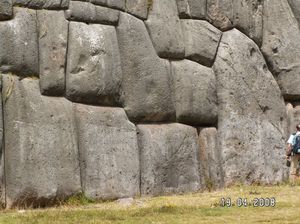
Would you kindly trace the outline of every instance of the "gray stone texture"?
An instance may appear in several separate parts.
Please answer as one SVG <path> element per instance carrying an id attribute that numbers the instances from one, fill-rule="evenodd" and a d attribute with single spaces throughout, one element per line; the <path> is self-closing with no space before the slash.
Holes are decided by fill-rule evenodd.
<path id="1" fill-rule="evenodd" d="M 181 61 L 174 61 L 171 63 L 172 67 L 173 81 L 175 92 L 175 98 L 176 116 L 178 122 L 198 126 L 213 125 L 217 125 L 217 105 L 216 82 L 215 75 L 212 69 L 201 65 L 195 62 L 187 60 L 183 60 Z"/>
<path id="2" fill-rule="evenodd" d="M 151 1 L 147 0 L 126 0 L 126 12 L 127 12 L 143 20 L 146 20 L 148 15 L 148 9 L 150 9 L 152 7 Z"/>
<path id="3" fill-rule="evenodd" d="M 175 111 L 173 103 L 173 94 L 171 84 L 170 64 L 167 60 L 161 59 L 158 57 L 154 49 L 144 23 L 140 20 L 128 14 L 122 13 L 121 12 L 119 25 L 117 28 L 117 32 L 120 50 L 123 76 L 122 87 L 122 101 L 129 119 L 133 121 L 145 122 L 166 121 L 174 120 L 175 116 Z"/>
<path id="4" fill-rule="evenodd" d="M 277 1 L 265 0 L 264 5 L 264 28 L 262 50 L 269 65 L 270 69 L 275 76 L 280 87 L 283 95 L 286 100 L 300 100 L 300 58 L 298 57 L 300 54 L 300 38 L 299 40 L 300 32 L 297 21 L 292 12 L 287 0 L 279 0 Z"/>
<path id="5" fill-rule="evenodd" d="M 218 136 L 217 129 L 212 127 L 213 128 L 199 128 L 199 145 L 200 149 L 199 158 L 200 169 L 199 171 L 200 175 L 201 185 L 206 189 L 210 190 L 219 188 L 223 186 L 223 176 L 221 152 L 220 148 L 218 146 Z"/>
<path id="6" fill-rule="evenodd" d="M 294 128 L 293 126 L 294 122 L 294 108 L 292 104 L 291 103 L 287 103 L 286 105 L 287 119 L 287 125 L 286 138 L 287 140 L 290 134 L 296 132 L 294 131 L 296 126 L 296 124 Z"/>
<path id="7" fill-rule="evenodd" d="M 263 29 L 263 0 L 232 0 L 234 12 L 233 22 L 233 26 L 240 30 L 241 31 L 254 41 L 258 46 L 261 46 L 262 41 Z"/>
<path id="8" fill-rule="evenodd" d="M 38 25 L 39 49 L 39 66 L 40 88 L 42 95 L 60 96 L 65 94 L 65 69 L 66 57 L 68 38 L 68 24 L 69 22 L 65 19 L 63 11 L 58 11 L 41 10 L 37 11 Z"/>
<path id="9" fill-rule="evenodd" d="M 12 0 L 14 1 L 14 5 L 19 6 L 21 6 L 36 9 L 45 9 L 60 10 L 67 9 L 69 5 L 70 0 Z"/>
<path id="10" fill-rule="evenodd" d="M 199 190 L 200 186 L 198 155 L 199 146 L 197 140 L 197 130 L 192 127 L 180 124 L 174 124 L 151 125 L 138 125 L 138 139 L 140 150 L 141 176 L 141 194 L 155 196 L 165 194 L 187 192 L 195 191 Z"/>
<path id="11" fill-rule="evenodd" d="M 115 27 L 98 24 L 93 24 L 89 25 L 84 23 L 74 22 L 70 22 L 69 33 L 66 79 L 66 94 L 68 99 L 75 102 L 80 102 L 101 105 L 108 105 L 110 106 L 119 104 L 119 94 L 122 76 L 120 58 Z"/>
<path id="12" fill-rule="evenodd" d="M 4 151 L 5 150 L 1 149 L 0 158 L 0 206 L 1 208 L 5 208 L 6 204 L 5 197 L 6 192 L 5 191 L 5 174 L 4 169 L 5 171 L 4 162 L 5 160 L 4 155 Z"/>
<path id="13" fill-rule="evenodd" d="M 286 106 L 288 119 L 287 126 L 288 127 L 286 139 L 288 139 L 289 135 L 293 133 L 296 133 L 296 125 L 299 125 L 300 123 L 300 106 L 299 104 L 295 105 L 295 106 L 288 102 Z"/>
<path id="14" fill-rule="evenodd" d="M 73 21 L 77 21 L 87 23 L 95 23 L 111 25 L 117 25 L 118 23 L 119 15 L 119 11 L 117 10 L 95 5 L 88 2 L 75 1 L 71 1 L 69 7 L 69 9 L 65 11 L 65 15 L 66 19 Z"/>
<path id="15" fill-rule="evenodd" d="M 219 107 L 218 122 L 219 142 L 222 153 L 225 185 L 229 185 L 235 182 L 250 183 L 255 182 L 273 184 L 284 180 L 287 175 L 283 150 L 285 146 L 286 114 L 285 104 L 278 86 L 275 80 L 266 65 L 265 61 L 256 44 L 236 29 L 224 33 L 220 45 L 214 66 L 217 79 L 217 90 Z"/>
<path id="16" fill-rule="evenodd" d="M 252 39 L 260 46 L 262 41 L 263 11 L 263 0 L 207 0 L 207 18 L 213 25 L 222 30 L 227 30 L 232 27 L 236 27 Z"/>
<path id="17" fill-rule="evenodd" d="M 153 2 L 152 8 L 149 11 L 148 18 L 146 22 L 145 22 L 147 27 L 155 49 L 158 55 L 163 58 L 184 58 L 184 42 L 183 35 L 177 9 L 176 0 L 152 0 Z"/>
<path id="18" fill-rule="evenodd" d="M 4 144 L 3 138 L 4 132 L 3 121 L 4 123 L 3 118 L 2 93 L 2 79 L 0 79 L 0 118 L 0 208 L 5 207 L 5 174 L 4 169 L 5 171 L 4 164 L 4 149 L 3 142 Z"/>
<path id="19" fill-rule="evenodd" d="M 137 142 L 137 135 L 135 125 L 129 121 L 123 109 L 119 108 L 110 108 L 90 106 L 75 104 L 76 120 L 79 134 L 78 139 L 79 144 L 81 168 L 82 186 L 84 194 L 89 198 L 98 199 L 112 199 L 139 196 L 139 191 L 140 181 L 139 152 Z"/>
<path id="20" fill-rule="evenodd" d="M 7 20 L 12 18 L 13 16 L 13 7 L 12 0 L 1 0 L 0 5 L 0 21 L 3 20 Z"/>
<path id="21" fill-rule="evenodd" d="M 298 26 L 300 27 L 300 0 L 288 0 L 289 3 L 294 15 L 298 22 Z"/>
<path id="22" fill-rule="evenodd" d="M 200 19 L 205 19 L 206 15 L 206 0 L 176 0 L 178 9 L 179 17 L 187 19 L 187 18 Z"/>
<path id="23" fill-rule="evenodd" d="M 225 31 L 233 27 L 232 21 L 233 19 L 233 5 L 232 0 L 207 0 L 207 17 L 208 21 L 216 27 L 222 30 L 223 31 Z"/>
<path id="24" fill-rule="evenodd" d="M 156 195 L 215 189 L 237 183 L 250 183 L 275 184 L 288 178 L 285 156 L 286 140 L 300 122 L 300 0 L 0 0 L 0 206 L 49 206 L 71 195 L 83 192 L 88 198 L 103 199 L 133 198 L 140 195 Z"/>
<path id="25" fill-rule="evenodd" d="M 221 31 L 214 27 L 206 21 L 185 19 L 181 21 L 182 27 L 184 35 L 185 49 L 185 57 L 189 59 L 197 62 L 206 66 L 212 66 L 214 61 L 217 50 L 222 33 Z"/>
<path id="26" fill-rule="evenodd" d="M 92 3 L 98 5 L 100 5 L 112 8 L 118 9 L 123 11 L 125 10 L 125 6 L 126 0 L 88 0 Z"/>
<path id="27" fill-rule="evenodd" d="M 5 151 L 6 199 L 7 207 L 20 206 L 43 206 L 48 205 L 66 197 L 81 191 L 80 176 L 80 172 L 75 124 L 72 107 L 72 103 L 63 98 L 48 97 L 40 95 L 39 84 L 37 79 L 27 78 L 20 80 L 15 76 L 9 75 L 3 75 L 3 93 L 4 109 Z"/>
<path id="28" fill-rule="evenodd" d="M 0 72 L 13 72 L 20 75 L 38 76 L 38 51 L 37 28 L 36 13 L 34 10 L 22 8 L 14 8 L 14 19 L 12 20 L 0 22 L 0 50 Z"/>

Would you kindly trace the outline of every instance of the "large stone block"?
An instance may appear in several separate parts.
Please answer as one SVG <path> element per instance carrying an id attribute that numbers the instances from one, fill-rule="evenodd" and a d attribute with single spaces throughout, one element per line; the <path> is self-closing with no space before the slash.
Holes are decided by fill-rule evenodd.
<path id="1" fill-rule="evenodd" d="M 99 6 L 97 6 L 88 2 L 75 1 L 71 1 L 69 7 L 69 9 L 65 11 L 65 15 L 66 19 L 73 21 L 77 21 L 87 23 L 95 23 L 111 25 L 117 25 L 118 23 L 119 15 L 119 11 L 105 7 Z"/>
<path id="2" fill-rule="evenodd" d="M 187 19 L 185 20 L 181 20 L 181 22 L 184 34 L 185 50 L 185 54 L 186 58 L 207 66 L 212 66 L 218 47 L 221 38 L 222 32 L 217 29 L 207 22 L 198 20 L 191 20 Z"/>
<path id="3" fill-rule="evenodd" d="M 141 178 L 141 194 L 155 196 L 164 194 L 196 191 L 199 190 L 200 186 L 198 155 L 199 146 L 197 140 L 197 130 L 192 127 L 174 123 L 176 124 L 154 125 L 138 125 L 138 138 L 140 150 Z"/>
<path id="4" fill-rule="evenodd" d="M 298 22 L 298 26 L 300 27 L 300 0 L 288 0 L 289 3 L 294 15 Z"/>
<path id="5" fill-rule="evenodd" d="M 296 125 L 299 125 L 300 123 L 300 105 L 295 105 L 294 107 L 291 103 L 287 103 L 286 107 L 287 111 L 288 119 L 287 128 L 288 126 L 286 138 L 287 140 L 288 138 L 292 133 L 296 133 Z"/>
<path id="6" fill-rule="evenodd" d="M 184 58 L 184 42 L 183 35 L 180 22 L 178 15 L 177 5 L 175 0 L 153 0 L 153 6 L 149 12 L 147 21 L 145 22 L 148 29 L 155 49 L 157 53 L 160 57 L 167 58 Z"/>
<path id="7" fill-rule="evenodd" d="M 112 8 L 118 9 L 123 11 L 125 10 L 125 6 L 126 0 L 88 0 L 92 3 L 98 5 L 100 5 Z"/>
<path id="8" fill-rule="evenodd" d="M 7 207 L 28 205 L 39 206 L 45 206 L 81 191 L 79 160 L 74 116 L 73 114 L 72 103 L 63 98 L 40 96 L 39 83 L 38 79 L 26 78 L 19 80 L 16 76 L 3 75 L 3 100 L 5 140 L 5 163 L 6 197 Z"/>
<path id="9" fill-rule="evenodd" d="M 224 31 L 229 29 L 233 26 L 232 22 L 233 18 L 233 5 L 232 0 L 207 0 L 207 17 L 208 21 L 216 27 Z"/>
<path id="10" fill-rule="evenodd" d="M 146 20 L 148 15 L 148 9 L 152 7 L 149 3 L 151 3 L 151 1 L 147 0 L 126 0 L 126 12 L 127 12 L 141 19 Z"/>
<path id="11" fill-rule="evenodd" d="M 38 51 L 37 28 L 36 13 L 34 10 L 22 8 L 14 8 L 14 19 L 12 20 L 0 22 L 0 50 L 0 72 L 13 72 L 19 75 L 23 75 L 38 76 Z"/>
<path id="12" fill-rule="evenodd" d="M 129 197 L 133 197 L 139 195 L 140 178 L 139 161 L 139 152 L 137 142 L 137 135 L 135 125 L 130 122 L 127 117 L 124 110 L 120 108 L 110 108 L 90 106 L 76 104 L 75 107 L 77 124 L 79 136 L 79 144 L 81 167 L 82 185 L 84 193 L 88 197 L 96 199 L 111 199 Z"/>
<path id="13" fill-rule="evenodd" d="M 69 99 L 75 102 L 81 102 L 102 105 L 119 105 L 119 94 L 122 76 L 120 58 L 115 28 L 113 26 L 109 26 L 98 24 L 93 24 L 89 25 L 84 23 L 70 22 L 69 32 L 69 36 L 66 78 L 66 94 Z"/>
<path id="14" fill-rule="evenodd" d="M 12 18 L 13 16 L 13 7 L 12 0 L 1 0 L 0 5 L 0 21 L 3 20 L 7 20 Z"/>
<path id="15" fill-rule="evenodd" d="M 300 53 L 300 32 L 297 21 L 292 12 L 287 0 L 281 0 L 275 1 L 269 0 L 265 0 L 264 5 L 264 28 L 262 50 L 270 66 L 272 73 L 277 77 L 277 81 L 282 91 L 283 95 L 286 100 L 300 100 L 300 94 Z"/>
<path id="16" fill-rule="evenodd" d="M 209 21 L 215 26 L 223 31 L 235 27 L 239 29 L 249 37 L 255 41 L 260 46 L 262 41 L 263 11 L 263 0 L 207 0 L 207 17 Z"/>
<path id="17" fill-rule="evenodd" d="M 123 104 L 130 120 L 137 121 L 157 121 L 174 120 L 175 116 L 175 112 L 173 102 L 173 95 L 171 85 L 170 64 L 167 60 L 161 59 L 157 56 L 152 44 L 144 23 L 140 20 L 128 14 L 121 13 L 119 26 L 117 27 L 117 31 L 120 50 L 123 76 L 122 87 L 123 96 L 122 97 Z"/>
<path id="18" fill-rule="evenodd" d="M 67 9 L 69 5 L 70 0 L 13 0 L 15 5 L 19 6 L 23 6 L 36 9 L 47 9 L 60 10 Z"/>
<path id="19" fill-rule="evenodd" d="M 235 27 L 244 33 L 255 42 L 259 46 L 261 46 L 262 41 L 263 29 L 263 1 L 261 0 L 232 0 L 234 10 L 233 25 Z"/>
<path id="20" fill-rule="evenodd" d="M 41 10 L 37 12 L 39 35 L 39 66 L 40 88 L 42 94 L 55 96 L 64 95 L 65 89 L 65 73 L 66 55 L 68 39 L 68 24 L 69 22 L 65 19 L 63 11 L 57 11 Z"/>
<path id="21" fill-rule="evenodd" d="M 207 0 L 176 0 L 178 9 L 179 16 L 180 18 L 184 18 L 203 19 L 206 17 L 206 6 Z"/>
<path id="22" fill-rule="evenodd" d="M 212 69 L 201 65 L 197 63 L 187 60 L 181 61 L 174 61 L 171 63 L 175 93 L 175 102 L 177 122 L 189 124 L 196 126 L 216 125 L 217 121 L 217 105 L 216 82 L 215 75 Z"/>
<path id="23" fill-rule="evenodd" d="M 285 165 L 285 155 L 283 150 L 285 146 L 286 114 L 285 104 L 278 86 L 271 73 L 268 69 L 265 61 L 256 44 L 236 29 L 224 33 L 220 45 L 214 66 L 217 79 L 218 111 L 219 111 L 218 122 L 219 142 L 223 157 L 224 180 L 227 185 L 235 182 L 252 183 L 257 182 L 270 184 L 282 181 L 287 177 L 287 168 Z"/>
<path id="24" fill-rule="evenodd" d="M 199 155 L 200 171 L 199 169 L 201 183 L 203 187 L 209 190 L 219 188 L 223 186 L 223 180 L 222 157 L 221 159 L 222 153 L 218 145 L 217 128 L 199 128 L 199 143 L 200 151 Z"/>

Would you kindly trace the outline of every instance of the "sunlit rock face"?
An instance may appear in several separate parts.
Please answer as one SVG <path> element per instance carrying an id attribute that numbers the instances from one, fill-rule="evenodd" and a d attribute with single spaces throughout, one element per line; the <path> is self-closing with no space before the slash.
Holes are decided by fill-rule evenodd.
<path id="1" fill-rule="evenodd" d="M 150 196 L 215 189 L 236 183 L 262 183 L 273 184 L 286 180 L 288 171 L 285 165 L 284 148 L 286 139 L 299 121 L 300 89 L 299 63 L 300 53 L 299 9 L 297 0 L 96 0 L 1 0 L 0 5 L 0 71 L 1 75 L 0 140 L 0 204 L 9 207 L 24 205 L 49 206 L 72 195 L 81 193 L 90 198 L 103 200 L 146 195 Z"/>
<path id="2" fill-rule="evenodd" d="M 248 183 L 260 182 L 267 183 L 275 183 L 280 181 L 285 175 L 283 150 L 285 146 L 286 111 L 284 101 L 279 88 L 274 78 L 269 70 L 263 57 L 255 43 L 238 30 L 234 29 L 224 33 L 219 48 L 215 63 L 213 67 L 217 78 L 217 91 L 219 106 L 218 126 L 219 136 L 219 145 L 223 155 L 223 166 L 225 183 L 229 184 L 233 183 L 237 180 Z"/>

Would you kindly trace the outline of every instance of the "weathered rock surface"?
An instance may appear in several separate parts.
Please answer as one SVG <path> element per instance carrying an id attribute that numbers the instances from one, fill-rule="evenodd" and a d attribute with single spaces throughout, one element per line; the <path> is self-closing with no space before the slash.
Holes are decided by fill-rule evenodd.
<path id="1" fill-rule="evenodd" d="M 181 123 L 191 124 L 196 126 L 215 125 L 217 122 L 217 105 L 216 82 L 215 75 L 212 69 L 201 65 L 197 63 L 187 60 L 183 60 L 181 61 L 174 61 L 171 63 L 175 93 L 175 101 L 176 113 L 177 121 Z"/>
<path id="2" fill-rule="evenodd" d="M 286 106 L 288 119 L 287 126 L 288 127 L 286 139 L 288 139 L 289 135 L 293 133 L 296 133 L 296 125 L 299 125 L 300 123 L 300 105 L 296 105 L 294 106 L 290 103 L 289 102 Z"/>
<path id="3" fill-rule="evenodd" d="M 125 9 L 125 5 L 126 1 L 124 0 L 88 0 L 92 3 L 98 5 L 106 6 L 112 8 L 118 9 L 124 11 Z"/>
<path id="4" fill-rule="evenodd" d="M 286 0 L 270 1 L 272 0 L 265 0 L 264 5 L 264 28 L 262 50 L 270 66 L 271 70 L 276 77 L 285 99 L 300 100 L 300 58 L 298 57 L 300 54 L 300 38 L 299 40 L 300 32 L 297 21 L 292 12 L 291 8 Z"/>
<path id="5" fill-rule="evenodd" d="M 119 11 L 105 7 L 95 5 L 88 2 L 72 1 L 71 0 L 69 7 L 69 9 L 65 11 L 65 15 L 66 19 L 73 21 L 76 21 L 88 23 L 95 23 L 111 25 L 117 25 L 118 23 L 119 15 Z"/>
<path id="6" fill-rule="evenodd" d="M 154 125 L 138 125 L 138 138 L 140 150 L 141 176 L 141 195 L 159 195 L 171 193 L 188 192 L 195 191 L 200 188 L 200 182 L 198 170 L 199 169 L 198 158 L 198 154 L 199 146 L 197 140 L 198 137 L 196 129 L 192 127 L 174 123 L 176 124 Z"/>
<path id="7" fill-rule="evenodd" d="M 63 9 L 67 9 L 69 5 L 70 0 L 13 0 L 15 5 L 19 6 L 23 6 L 36 9 L 58 9 L 56 10 Z"/>
<path id="8" fill-rule="evenodd" d="M 207 15 L 208 19 L 213 25 L 222 30 L 227 30 L 232 27 L 236 27 L 252 39 L 260 46 L 262 41 L 263 11 L 263 0 L 207 0 Z"/>
<path id="9" fill-rule="evenodd" d="M 59 96 L 64 94 L 65 90 L 65 70 L 66 56 L 68 37 L 68 24 L 69 22 L 65 19 L 63 11 L 57 11 L 41 10 L 37 12 L 38 23 L 39 49 L 39 66 L 40 88 L 42 94 L 46 95 Z"/>
<path id="10" fill-rule="evenodd" d="M 13 72 L 19 75 L 28 75 L 32 76 L 34 75 L 38 76 L 38 52 L 37 29 L 36 13 L 34 10 L 21 8 L 14 8 L 14 19 L 12 20 L 0 22 L 0 50 L 0 72 Z"/>
<path id="11" fill-rule="evenodd" d="M 3 149 L 1 149 L 1 153 L 0 158 L 1 156 L 0 163 L 0 204 L 1 208 L 4 208 L 6 206 L 5 195 L 5 182 L 4 161 L 5 161 Z"/>
<path id="12" fill-rule="evenodd" d="M 294 108 L 292 104 L 291 103 L 287 103 L 286 105 L 287 119 L 287 126 L 286 135 L 286 139 L 288 139 L 290 134 L 293 133 L 295 133 L 296 125 L 293 127 L 294 121 Z"/>
<path id="13" fill-rule="evenodd" d="M 230 184 L 236 181 L 247 183 L 259 182 L 264 183 L 273 183 L 282 181 L 286 176 L 287 172 L 283 150 L 285 146 L 286 114 L 284 102 L 279 88 L 274 78 L 267 68 L 263 57 L 256 44 L 239 31 L 235 29 L 224 33 L 220 45 L 214 66 L 214 68 L 217 78 L 217 90 L 219 107 L 218 128 L 220 145 L 223 156 L 223 167 L 225 184 Z"/>
<path id="14" fill-rule="evenodd" d="M 218 146 L 218 136 L 217 138 L 218 133 L 216 128 L 200 128 L 199 131 L 199 145 L 200 149 L 199 158 L 200 164 L 199 168 L 200 178 L 202 186 L 208 189 L 214 189 L 219 188 L 223 186 L 223 176 L 221 152 L 220 148 Z"/>
<path id="15" fill-rule="evenodd" d="M 263 29 L 263 1 L 261 0 L 232 0 L 234 10 L 233 25 L 235 27 L 240 30 L 260 46 L 261 46 L 262 41 Z"/>
<path id="16" fill-rule="evenodd" d="M 176 0 L 178 9 L 179 17 L 182 18 L 183 18 L 204 19 L 206 16 L 206 0 Z"/>
<path id="17" fill-rule="evenodd" d="M 0 80 L 0 90 L 1 88 L 0 97 L 0 207 L 5 207 L 5 174 L 4 169 L 5 171 L 4 164 L 5 159 L 4 156 L 3 137 L 4 133 L 3 120 L 3 109 L 2 102 L 3 104 L 2 97 L 2 80 Z"/>
<path id="18" fill-rule="evenodd" d="M 124 110 L 120 108 L 110 108 L 89 106 L 77 104 L 75 106 L 77 124 L 79 136 L 79 144 L 81 167 L 82 185 L 85 195 L 91 198 L 98 199 L 111 199 L 129 197 L 133 197 L 139 195 L 140 174 L 139 165 L 139 152 L 137 142 L 137 137 L 135 125 L 128 120 Z"/>
<path id="19" fill-rule="evenodd" d="M 12 0 L 1 0 L 0 5 L 0 20 L 7 20 L 12 18 L 13 16 L 13 9 Z"/>
<path id="20" fill-rule="evenodd" d="M 211 23 L 216 27 L 224 31 L 229 29 L 233 26 L 232 22 L 233 18 L 233 5 L 232 0 L 207 0 L 207 18 L 210 23 Z"/>
<path id="21" fill-rule="evenodd" d="M 150 5 L 148 0 L 126 0 L 126 12 L 127 12 L 143 20 L 146 20 L 148 15 L 148 8 L 150 8 L 153 6 L 151 5 Z"/>
<path id="22" fill-rule="evenodd" d="M 212 66 L 216 54 L 220 39 L 221 39 L 222 32 L 217 29 L 207 22 L 198 20 L 191 20 L 187 19 L 185 20 L 181 20 L 182 27 L 184 35 L 185 49 L 185 54 L 186 58 L 207 66 Z"/>
<path id="23" fill-rule="evenodd" d="M 300 1 L 298 0 L 288 0 L 289 3 L 293 13 L 298 22 L 298 26 L 300 26 Z"/>
<path id="24" fill-rule="evenodd" d="M 96 199 L 113 199 L 122 198 L 121 204 L 130 204 L 136 195 L 157 195 L 218 188 L 235 183 L 276 183 L 286 179 L 288 175 L 288 169 L 285 164 L 285 142 L 300 121 L 300 39 L 300 0 L 0 0 L 0 78 L 4 80 L 4 88 L 0 96 L 0 205 L 7 202 L 8 207 L 20 205 L 47 206 L 70 195 L 84 191 L 86 196 Z M 135 126 L 129 120 L 139 125 L 138 134 Z M 268 66 L 258 48 L 261 47 Z"/>
<path id="25" fill-rule="evenodd" d="M 67 65 L 66 78 L 66 94 L 69 99 L 75 102 L 81 102 L 102 105 L 119 105 L 119 94 L 122 76 L 121 65 L 116 32 L 114 27 L 98 24 L 93 24 L 89 25 L 84 23 L 72 22 L 71 21 L 69 29 L 69 41 Z"/>
<path id="26" fill-rule="evenodd" d="M 70 195 L 81 191 L 78 152 L 74 117 L 71 103 L 63 98 L 58 98 L 41 96 L 40 93 L 38 80 L 30 78 L 25 78 L 20 81 L 17 77 L 5 75 L 3 77 L 4 118 L 5 122 L 4 128 L 5 132 L 5 161 L 6 189 L 6 197 L 7 207 L 22 205 L 33 205 L 42 206 L 51 204 L 57 199 L 62 199 Z"/>
<path id="27" fill-rule="evenodd" d="M 183 35 L 177 9 L 176 0 L 153 0 L 153 6 L 149 12 L 147 21 L 145 22 L 148 29 L 155 49 L 158 55 L 163 58 L 184 58 L 184 42 Z"/>
<path id="28" fill-rule="evenodd" d="M 144 23 L 140 20 L 130 15 L 121 12 L 119 25 L 117 28 L 117 32 L 120 50 L 123 76 L 122 87 L 123 94 L 122 99 L 125 110 L 130 120 L 135 121 L 159 121 L 174 120 L 175 116 L 175 111 L 173 103 L 173 97 L 171 85 L 170 63 L 167 60 L 161 59 L 157 56 L 152 44 Z"/>

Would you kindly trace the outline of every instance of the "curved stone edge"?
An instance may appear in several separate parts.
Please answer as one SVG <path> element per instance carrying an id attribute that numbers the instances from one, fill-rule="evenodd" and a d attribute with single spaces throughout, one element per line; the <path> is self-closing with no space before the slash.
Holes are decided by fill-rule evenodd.
<path id="1" fill-rule="evenodd" d="M 284 155 L 286 123 L 286 114 L 283 97 L 277 84 L 273 76 L 268 70 L 263 57 L 259 49 L 255 43 L 245 35 L 235 29 L 223 33 L 221 42 L 213 69 L 217 76 L 217 84 L 219 108 L 219 120 L 218 124 L 219 138 L 219 147 L 221 147 L 225 178 L 225 184 L 229 185 L 235 182 L 240 181 L 244 183 L 253 183 L 257 182 L 270 184 L 282 181 L 287 178 L 287 169 L 284 164 Z M 272 99 L 263 97 L 267 95 L 273 95 Z M 271 154 L 270 150 L 274 150 Z"/>

